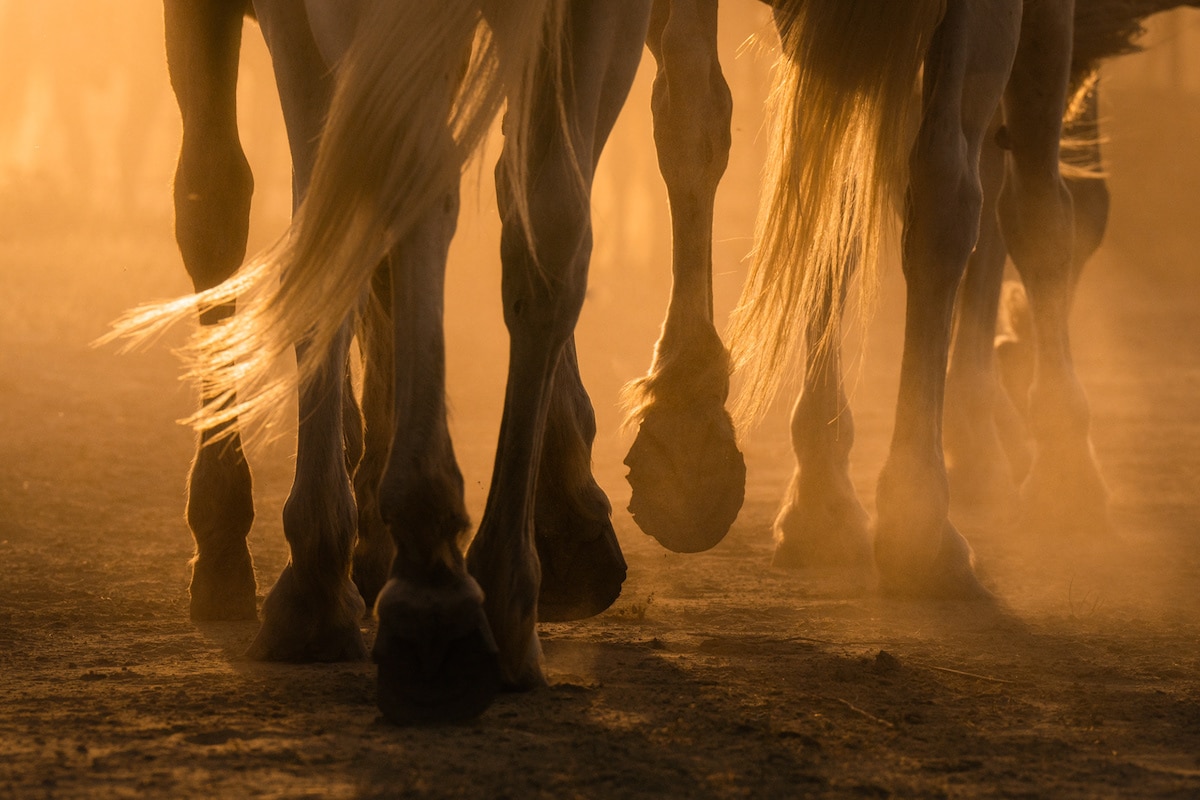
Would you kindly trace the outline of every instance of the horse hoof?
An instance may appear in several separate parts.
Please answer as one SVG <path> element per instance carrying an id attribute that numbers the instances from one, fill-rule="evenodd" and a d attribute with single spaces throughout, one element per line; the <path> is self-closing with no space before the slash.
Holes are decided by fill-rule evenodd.
<path id="1" fill-rule="evenodd" d="M 630 468 L 627 479 L 632 489 L 629 511 L 640 528 L 670 550 L 683 553 L 701 552 L 715 546 L 727 533 L 740 511 L 744 498 L 746 469 L 744 459 L 736 444 L 733 427 L 727 412 L 719 406 L 707 413 L 691 408 L 663 408 L 652 406 L 645 412 L 637 437 L 624 463 Z"/>
<path id="2" fill-rule="evenodd" d="M 627 572 L 627 566 L 611 523 L 606 517 L 602 520 L 578 520 L 577 525 L 586 526 L 587 532 L 566 536 L 535 535 L 535 542 L 542 570 L 538 604 L 538 617 L 540 621 L 561 622 L 590 618 L 608 609 L 620 594 Z M 543 530 L 540 523 L 535 530 Z"/>
<path id="3" fill-rule="evenodd" d="M 296 663 L 358 661 L 365 660 L 367 654 L 359 623 L 366 609 L 356 587 L 348 580 L 343 580 L 336 589 L 315 591 L 301 586 L 289 564 L 263 603 L 263 621 L 258 634 L 247 652 L 247 657 L 253 660 Z"/>
<path id="4" fill-rule="evenodd" d="M 876 559 L 880 577 L 879 588 L 883 595 L 916 599 L 943 600 L 974 602 L 994 602 L 995 597 L 979 580 L 974 568 L 974 556 L 969 544 L 950 523 L 946 522 L 943 528 L 941 542 L 933 561 L 922 564 L 918 560 L 899 553 L 896 548 L 887 546 L 890 537 L 876 538 Z"/>
<path id="5" fill-rule="evenodd" d="M 248 550 L 243 546 L 242 550 L 233 556 L 218 560 L 198 556 L 193 563 L 193 572 L 190 587 L 190 615 L 192 620 L 198 622 L 257 620 L 256 605 L 256 584 L 251 558 Z"/>
<path id="6" fill-rule="evenodd" d="M 868 516 L 848 480 L 803 481 L 798 473 L 789 491 L 788 498 L 775 522 L 776 546 L 772 562 L 773 567 L 787 569 L 844 569 L 856 572 L 870 573 L 873 569 L 874 559 Z"/>
<path id="7" fill-rule="evenodd" d="M 378 600 L 379 630 L 372 656 L 378 667 L 378 707 L 387 720 L 397 725 L 442 724 L 468 721 L 484 713 L 502 687 L 498 650 L 483 611 L 481 590 L 472 578 L 464 577 L 457 586 L 430 588 L 417 586 L 394 579 L 385 586 Z"/>

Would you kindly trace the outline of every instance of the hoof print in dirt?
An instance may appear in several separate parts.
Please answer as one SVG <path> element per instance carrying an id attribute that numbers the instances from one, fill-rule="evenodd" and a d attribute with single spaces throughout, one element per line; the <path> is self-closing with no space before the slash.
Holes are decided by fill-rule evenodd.
<path id="1" fill-rule="evenodd" d="M 473 720 L 486 710 L 502 688 L 498 650 L 483 610 L 481 589 L 468 577 L 461 585 L 450 588 L 417 587 L 394 579 L 385 586 L 378 601 L 379 630 L 371 657 L 378 664 L 377 704 L 385 719 L 397 725 L 451 724 Z"/>
<path id="2" fill-rule="evenodd" d="M 627 478 L 632 490 L 629 510 L 640 528 L 670 550 L 683 553 L 700 552 L 711 548 L 723 539 L 740 511 L 744 498 L 746 472 L 744 459 L 737 447 L 732 422 L 723 408 L 718 406 L 710 413 L 700 413 L 693 409 L 651 408 L 647 410 L 634 443 L 624 462 L 630 469 Z"/>

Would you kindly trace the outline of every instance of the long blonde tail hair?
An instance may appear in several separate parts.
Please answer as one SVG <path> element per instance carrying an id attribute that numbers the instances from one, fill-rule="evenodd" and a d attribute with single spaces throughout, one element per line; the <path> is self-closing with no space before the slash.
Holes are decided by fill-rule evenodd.
<path id="1" fill-rule="evenodd" d="M 832 310 L 824 331 L 815 333 L 818 354 L 835 345 L 840 327 L 842 288 L 857 266 L 865 298 L 870 298 L 877 280 L 875 271 L 886 214 L 907 183 L 908 141 L 913 115 L 920 110 L 915 87 L 932 35 L 945 10 L 945 0 L 789 0 L 776 10 L 782 45 L 769 104 L 772 138 L 758 220 L 753 264 L 729 329 L 735 363 L 745 379 L 735 412 L 744 425 L 754 421 L 765 411 L 780 383 L 780 375 L 791 365 L 808 321 L 825 307 Z"/>
<path id="2" fill-rule="evenodd" d="M 136 310 L 117 323 L 114 335 L 145 339 L 198 311 L 237 301 L 237 313 L 225 322 L 201 328 L 183 353 L 209 402 L 187 422 L 199 429 L 211 429 L 238 418 L 250 427 L 276 421 L 284 401 L 322 369 L 344 326 L 358 312 L 374 272 L 394 244 L 408 234 L 424 213 L 455 189 L 470 155 L 480 146 L 501 107 L 507 102 L 506 134 L 513 164 L 525 164 L 535 73 L 539 63 L 559 64 L 565 0 L 377 0 L 366 5 L 355 42 L 339 68 L 338 85 L 308 191 L 287 235 L 218 288 L 180 300 Z M 504 178 L 513 189 L 514 209 L 529 232 L 526 176 L 515 170 Z M 300 342 L 306 342 L 296 372 L 285 374 L 273 367 Z"/>

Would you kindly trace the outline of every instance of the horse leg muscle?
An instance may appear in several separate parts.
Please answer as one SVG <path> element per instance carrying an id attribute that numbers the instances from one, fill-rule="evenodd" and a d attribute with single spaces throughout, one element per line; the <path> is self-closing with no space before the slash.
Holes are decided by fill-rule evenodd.
<path id="1" fill-rule="evenodd" d="M 907 292 L 906 330 L 895 426 L 889 455 L 879 480 L 876 559 L 884 592 L 962 597 L 985 595 L 974 574 L 969 546 L 948 520 L 949 495 L 941 438 L 942 407 L 954 300 L 968 258 L 976 242 L 983 199 L 979 173 L 979 156 L 982 139 L 997 109 L 1015 51 L 1022 5 L 1016 0 L 952 0 L 935 35 L 925 66 L 925 113 L 913 152 L 903 255 Z"/>
<path id="2" fill-rule="evenodd" d="M 655 0 L 647 43 L 658 65 L 652 97 L 655 142 L 661 172 L 667 187 L 672 221 L 673 281 L 669 307 L 649 373 L 626 389 L 632 417 L 639 422 L 639 433 L 626 459 L 632 493 L 629 509 L 638 525 L 667 548 L 681 552 L 700 552 L 722 540 L 739 512 L 744 498 L 745 466 L 725 404 L 729 389 L 730 357 L 714 327 L 712 288 L 712 227 L 716 189 L 729 159 L 732 99 L 717 57 L 717 0 Z"/>
<path id="3" fill-rule="evenodd" d="M 244 258 L 248 233 L 252 176 L 238 137 L 236 115 L 236 87 L 244 3 L 237 0 L 164 0 L 164 16 L 169 76 L 183 119 L 183 135 L 174 187 L 176 237 L 183 261 L 197 291 L 212 288 L 233 274 Z M 191 618 L 198 620 L 255 619 L 255 573 L 246 541 L 254 515 L 250 472 L 236 430 L 218 444 L 209 444 L 218 431 L 203 431 L 189 475 L 186 516 L 197 545 L 191 584 Z M 214 324 L 232 313 L 233 308 L 219 308 L 201 315 L 201 324 Z"/>

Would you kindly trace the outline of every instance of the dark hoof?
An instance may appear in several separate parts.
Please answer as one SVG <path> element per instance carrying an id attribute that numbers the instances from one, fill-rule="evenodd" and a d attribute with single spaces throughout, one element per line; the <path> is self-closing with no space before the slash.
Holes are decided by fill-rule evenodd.
<path id="1" fill-rule="evenodd" d="M 193 562 L 193 572 L 190 587 L 190 616 L 193 621 L 204 622 L 255 620 L 257 616 L 256 609 L 256 585 L 252 561 L 249 553 L 243 544 L 241 551 L 223 559 L 213 559 L 206 557 L 197 557 Z"/>
<path id="2" fill-rule="evenodd" d="M 632 489 L 629 511 L 640 528 L 670 550 L 684 553 L 699 552 L 712 548 L 724 537 L 738 515 L 744 499 L 746 469 L 743 457 L 737 447 L 733 427 L 727 412 L 719 406 L 707 412 L 691 408 L 662 408 L 652 405 L 644 414 L 637 437 L 624 462 L 630 469 L 627 479 Z"/>
<path id="3" fill-rule="evenodd" d="M 535 535 L 535 542 L 542 570 L 538 607 L 539 621 L 560 622 L 583 619 L 597 615 L 610 607 L 620 594 L 627 572 L 627 566 L 611 523 L 607 517 L 602 520 L 578 520 L 572 535 Z M 544 528 L 539 521 L 536 530 L 540 531 Z"/>
<path id="4" fill-rule="evenodd" d="M 467 722 L 483 713 L 502 689 L 498 651 L 483 610 L 481 589 L 468 577 L 458 585 L 435 588 L 420 587 L 394 579 L 385 586 L 378 601 L 379 629 L 372 656 L 378 667 L 378 705 L 386 720 L 401 725 Z"/>
<path id="5" fill-rule="evenodd" d="M 876 537 L 876 559 L 880 578 L 879 589 L 885 595 L 917 599 L 946 600 L 974 602 L 994 602 L 995 596 L 983 586 L 975 572 L 973 552 L 964 538 L 947 521 L 944 525 L 940 546 L 932 562 L 926 562 L 896 549 L 893 537 Z"/>
<path id="6" fill-rule="evenodd" d="M 301 586 L 289 564 L 263 603 L 263 621 L 257 636 L 247 652 L 247 657 L 255 660 L 298 663 L 356 661 L 365 660 L 367 654 L 359 624 L 364 612 L 364 605 L 355 586 L 346 579 L 334 590 L 321 586 Z"/>

